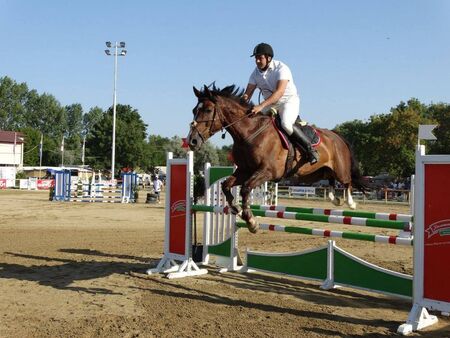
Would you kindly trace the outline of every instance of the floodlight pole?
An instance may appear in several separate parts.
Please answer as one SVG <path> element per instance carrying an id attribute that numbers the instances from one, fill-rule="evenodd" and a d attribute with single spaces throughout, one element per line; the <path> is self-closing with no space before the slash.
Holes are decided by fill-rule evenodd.
<path id="1" fill-rule="evenodd" d="M 114 47 L 113 48 L 114 50 L 113 54 L 114 58 L 114 78 L 113 101 L 113 119 L 112 142 L 112 147 L 111 170 L 111 177 L 113 181 L 115 177 L 115 153 L 116 119 L 116 114 L 117 92 L 117 73 L 118 73 L 117 69 L 118 61 L 117 56 L 125 56 L 126 50 L 122 49 L 119 54 L 118 48 L 125 48 L 125 42 L 115 42 L 113 47 L 112 44 L 110 42 L 106 42 L 106 46 L 109 48 Z M 111 55 L 110 50 L 105 50 L 107 55 Z"/>

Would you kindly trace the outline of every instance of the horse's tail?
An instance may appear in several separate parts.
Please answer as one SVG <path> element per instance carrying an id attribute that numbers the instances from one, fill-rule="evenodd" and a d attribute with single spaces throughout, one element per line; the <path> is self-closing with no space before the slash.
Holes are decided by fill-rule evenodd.
<path id="1" fill-rule="evenodd" d="M 356 158 L 354 154 L 353 149 L 351 145 L 343 136 L 339 134 L 334 131 L 344 142 L 347 146 L 349 150 L 350 154 L 351 164 L 351 173 L 352 187 L 357 189 L 360 190 L 363 194 L 367 194 L 365 193 L 371 190 L 367 183 L 363 178 L 359 168 L 359 163 Z"/>

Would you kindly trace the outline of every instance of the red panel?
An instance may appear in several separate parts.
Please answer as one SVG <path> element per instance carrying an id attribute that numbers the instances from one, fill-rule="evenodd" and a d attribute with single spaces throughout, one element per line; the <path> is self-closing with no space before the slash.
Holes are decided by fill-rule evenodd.
<path id="1" fill-rule="evenodd" d="M 175 165 L 171 165 L 170 184 L 170 221 L 169 228 L 170 226 L 169 235 L 169 252 L 175 254 L 186 255 L 185 249 L 186 223 L 186 196 L 187 164 L 177 164 Z"/>
<path id="2" fill-rule="evenodd" d="M 425 208 L 424 227 L 424 298 L 446 302 L 450 302 L 450 290 L 449 286 L 450 276 L 450 174 L 450 164 L 425 164 L 425 199 L 424 208 Z"/>

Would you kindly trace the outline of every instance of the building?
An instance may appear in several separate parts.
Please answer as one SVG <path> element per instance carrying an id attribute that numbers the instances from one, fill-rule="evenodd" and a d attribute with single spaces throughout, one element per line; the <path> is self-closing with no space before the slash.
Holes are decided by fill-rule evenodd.
<path id="1" fill-rule="evenodd" d="M 23 166 L 24 144 L 24 136 L 21 132 L 7 131 L 0 131 L 0 179 L 2 179 L 4 183 L 7 187 L 14 186 L 15 184 L 16 173 L 18 170 L 22 170 Z"/>

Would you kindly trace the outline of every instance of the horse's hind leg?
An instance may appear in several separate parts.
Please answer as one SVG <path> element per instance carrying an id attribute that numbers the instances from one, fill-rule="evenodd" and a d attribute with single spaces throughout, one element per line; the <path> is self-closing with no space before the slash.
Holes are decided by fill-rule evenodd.
<path id="1" fill-rule="evenodd" d="M 350 209 L 356 209 L 356 205 L 357 206 L 353 199 L 352 194 L 352 190 L 351 185 L 347 185 L 344 191 L 344 195 L 346 196 L 346 202 Z"/>
<path id="2" fill-rule="evenodd" d="M 334 178 L 330 178 L 329 181 L 330 189 L 328 193 L 328 197 L 333 204 L 333 205 L 337 206 L 341 206 L 342 204 L 340 198 L 336 197 L 335 184 L 336 183 Z"/>

